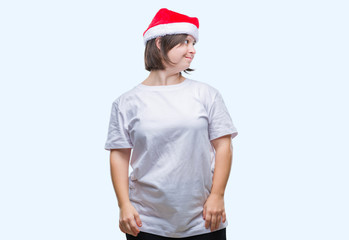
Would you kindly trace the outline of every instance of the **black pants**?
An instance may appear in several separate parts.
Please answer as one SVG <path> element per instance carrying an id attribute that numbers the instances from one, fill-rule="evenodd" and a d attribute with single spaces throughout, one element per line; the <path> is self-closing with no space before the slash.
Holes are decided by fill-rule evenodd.
<path id="1" fill-rule="evenodd" d="M 143 232 L 141 232 L 136 236 L 138 237 L 131 236 L 133 235 L 126 234 L 127 240 L 226 240 L 226 230 L 225 228 L 220 230 L 204 234 L 197 235 L 183 238 L 174 238 L 164 237 L 157 235 L 152 234 Z"/>

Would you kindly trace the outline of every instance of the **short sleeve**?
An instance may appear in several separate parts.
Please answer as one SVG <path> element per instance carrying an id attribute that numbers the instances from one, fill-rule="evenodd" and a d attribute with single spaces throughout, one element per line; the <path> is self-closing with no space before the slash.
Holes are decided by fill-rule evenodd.
<path id="1" fill-rule="evenodd" d="M 214 98 L 212 105 L 210 106 L 208 115 L 209 121 L 208 129 L 209 133 L 209 137 L 210 141 L 217 138 L 222 137 L 222 136 L 231 134 L 231 138 L 233 139 L 238 133 L 236 128 L 234 125 L 230 115 L 226 107 L 223 99 L 220 93 L 218 92 L 217 92 Z"/>
<path id="2" fill-rule="evenodd" d="M 118 102 L 114 101 L 112 105 L 111 113 L 110 118 L 108 130 L 107 140 L 105 144 L 105 150 L 117 149 L 124 148 L 133 148 L 127 128 L 125 119 L 123 115 L 118 106 Z"/>

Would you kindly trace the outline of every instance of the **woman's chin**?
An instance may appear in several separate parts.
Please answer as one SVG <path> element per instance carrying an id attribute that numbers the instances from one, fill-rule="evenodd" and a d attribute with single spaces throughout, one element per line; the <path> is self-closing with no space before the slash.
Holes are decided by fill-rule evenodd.
<path id="1" fill-rule="evenodd" d="M 185 64 L 185 65 L 173 67 L 172 70 L 175 70 L 175 72 L 181 72 L 189 68 L 190 66 L 190 64 Z M 165 69 L 169 70 L 172 69 L 170 68 L 172 67 L 169 67 Z"/>
<path id="2" fill-rule="evenodd" d="M 188 66 L 183 67 L 183 68 L 182 72 L 183 71 L 187 69 L 190 68 L 190 64 L 186 65 Z"/>

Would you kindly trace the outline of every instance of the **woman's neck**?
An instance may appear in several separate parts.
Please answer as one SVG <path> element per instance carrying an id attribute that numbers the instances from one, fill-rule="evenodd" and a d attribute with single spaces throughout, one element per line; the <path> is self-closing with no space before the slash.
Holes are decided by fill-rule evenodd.
<path id="1" fill-rule="evenodd" d="M 148 77 L 141 83 L 145 85 L 154 86 L 169 85 L 178 84 L 185 80 L 185 78 L 181 75 L 180 71 L 179 73 L 172 74 L 161 70 L 155 70 L 151 71 Z"/>

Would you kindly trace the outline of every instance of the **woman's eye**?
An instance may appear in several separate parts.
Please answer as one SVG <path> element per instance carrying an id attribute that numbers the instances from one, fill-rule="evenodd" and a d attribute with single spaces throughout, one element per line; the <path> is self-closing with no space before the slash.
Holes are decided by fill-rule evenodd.
<path id="1" fill-rule="evenodd" d="M 188 45 L 190 42 L 190 40 L 185 40 L 182 42 L 186 45 Z M 193 47 L 196 43 L 196 41 L 193 41 Z"/>

